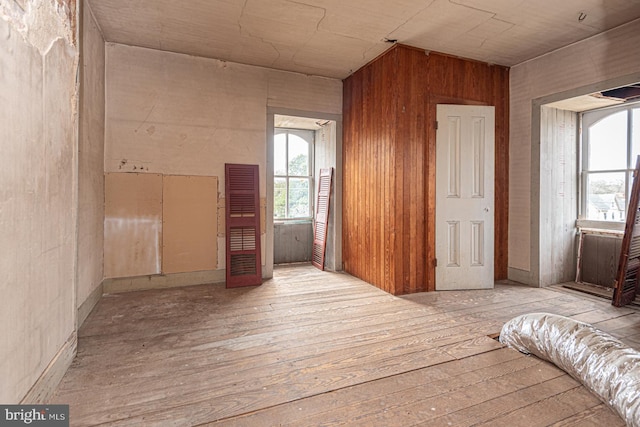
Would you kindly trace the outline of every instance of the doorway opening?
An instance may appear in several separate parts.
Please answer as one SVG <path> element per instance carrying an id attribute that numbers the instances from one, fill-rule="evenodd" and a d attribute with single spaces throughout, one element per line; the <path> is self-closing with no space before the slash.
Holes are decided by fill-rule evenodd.
<path id="1" fill-rule="evenodd" d="M 336 172 L 336 177 L 341 166 L 341 122 L 339 117 L 331 115 L 273 111 L 270 117 L 270 129 L 267 168 L 267 222 L 272 231 L 272 242 L 268 242 L 272 257 L 267 256 L 267 263 L 272 262 L 271 266 L 289 264 L 311 262 L 312 256 L 314 211 L 317 195 L 317 188 L 320 169 L 332 167 Z M 332 203 L 330 207 L 325 268 L 332 270 L 341 270 L 341 237 L 337 236 L 341 231 L 339 214 L 340 210 L 338 185 L 334 182 L 332 190 Z"/>

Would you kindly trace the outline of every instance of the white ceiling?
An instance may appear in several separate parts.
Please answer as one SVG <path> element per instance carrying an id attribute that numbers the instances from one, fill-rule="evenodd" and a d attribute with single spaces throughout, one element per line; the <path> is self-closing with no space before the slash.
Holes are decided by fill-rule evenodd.
<path id="1" fill-rule="evenodd" d="M 593 95 L 584 95 L 550 103 L 545 105 L 547 106 L 563 110 L 578 112 L 582 112 L 594 109 L 602 108 L 610 106 L 624 103 L 625 100 L 600 97 Z"/>
<path id="2" fill-rule="evenodd" d="M 186 0 L 88 0 L 107 41 L 152 48 L 328 77 L 344 78 L 390 47 L 384 39 L 396 39 L 399 43 L 506 66 L 511 66 L 633 20 L 640 18 L 640 0 Z M 584 19 L 579 21 L 582 12 Z"/>
<path id="3" fill-rule="evenodd" d="M 279 115 L 275 114 L 274 117 L 274 127 L 277 128 L 302 129 L 311 130 L 317 130 L 321 129 L 324 125 L 328 123 L 329 121 L 322 119 L 318 119 L 302 117 L 292 116 Z"/>

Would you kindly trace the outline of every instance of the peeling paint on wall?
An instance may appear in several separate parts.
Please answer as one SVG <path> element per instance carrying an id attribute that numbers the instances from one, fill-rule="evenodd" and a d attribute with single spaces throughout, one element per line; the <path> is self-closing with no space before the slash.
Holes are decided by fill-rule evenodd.
<path id="1" fill-rule="evenodd" d="M 41 55 L 45 55 L 58 38 L 64 38 L 70 46 L 76 46 L 76 0 L 32 0 L 3 0 L 0 4 L 0 17 L 10 23 L 14 29 L 20 33 L 28 43 L 37 48 Z M 58 19 L 50 19 L 54 16 Z"/>

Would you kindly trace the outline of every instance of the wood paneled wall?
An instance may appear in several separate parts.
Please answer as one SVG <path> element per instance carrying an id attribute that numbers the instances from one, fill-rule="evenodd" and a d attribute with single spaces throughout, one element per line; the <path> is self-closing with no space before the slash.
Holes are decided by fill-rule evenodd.
<path id="1" fill-rule="evenodd" d="M 395 295 L 435 290 L 435 171 L 436 105 L 440 103 L 490 105 L 496 106 L 495 235 L 495 279 L 505 279 L 507 274 L 508 186 L 508 102 L 509 72 L 506 68 L 424 51 L 401 45 L 397 45 L 344 81 L 343 112 L 344 125 L 343 136 L 343 261 L 345 271 Z"/>

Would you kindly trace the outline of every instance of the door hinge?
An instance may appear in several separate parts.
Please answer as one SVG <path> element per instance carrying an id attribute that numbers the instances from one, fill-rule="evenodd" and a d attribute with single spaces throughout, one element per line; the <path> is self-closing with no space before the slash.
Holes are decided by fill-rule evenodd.
<path id="1" fill-rule="evenodd" d="M 435 124 L 435 129 L 438 130 L 438 121 L 436 121 Z"/>
<path id="2" fill-rule="evenodd" d="M 434 258 L 434 267 L 437 267 L 438 263 L 437 257 L 435 260 Z"/>

